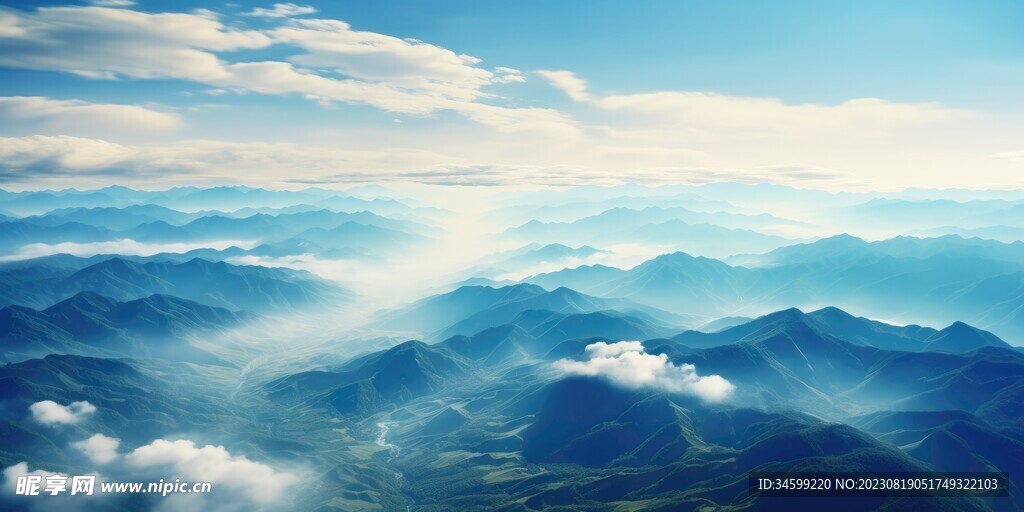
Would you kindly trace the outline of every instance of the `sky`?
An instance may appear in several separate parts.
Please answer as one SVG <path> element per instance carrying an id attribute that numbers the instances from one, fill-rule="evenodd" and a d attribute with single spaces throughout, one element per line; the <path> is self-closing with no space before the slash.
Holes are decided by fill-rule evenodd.
<path id="1" fill-rule="evenodd" d="M 147 187 L 236 183 L 279 188 L 347 187 L 366 183 L 549 187 L 589 184 L 698 184 L 710 182 L 776 183 L 829 190 L 895 190 L 905 187 L 1024 188 L 1024 3 L 1013 1 L 945 2 L 549 1 L 346 1 L 311 3 L 94 1 L 85 3 L 5 2 L 0 12 L 0 185 L 9 189 L 119 185 Z"/>

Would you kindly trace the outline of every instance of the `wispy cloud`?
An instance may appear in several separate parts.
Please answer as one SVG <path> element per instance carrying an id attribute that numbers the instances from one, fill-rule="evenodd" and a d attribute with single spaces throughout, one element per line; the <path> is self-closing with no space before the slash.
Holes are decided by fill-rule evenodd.
<path id="1" fill-rule="evenodd" d="M 271 102 L 261 96 L 296 97 L 334 109 L 348 104 L 373 107 L 391 123 L 368 128 L 349 115 L 303 132 L 316 142 L 278 144 L 236 141 L 279 138 L 280 125 L 246 126 L 235 142 L 170 140 L 166 131 L 187 122 L 210 123 L 199 104 L 168 111 L 148 105 L 117 105 L 41 97 L 11 98 L 1 108 L 10 122 L 0 149 L 0 180 L 40 182 L 73 177 L 221 182 L 244 179 L 300 183 L 360 183 L 380 180 L 482 186 L 526 184 L 689 183 L 724 181 L 791 183 L 838 188 L 859 184 L 957 186 L 1016 181 L 1013 150 L 987 158 L 1014 131 L 993 121 L 996 116 L 931 101 L 895 101 L 868 96 L 816 102 L 695 90 L 609 91 L 564 68 L 526 72 L 440 45 L 392 34 L 358 29 L 342 20 L 308 17 L 315 8 L 302 4 L 278 3 L 248 11 L 145 12 L 129 7 L 72 6 L 0 9 L 0 67 L 69 73 L 95 80 L 172 80 L 224 97 L 231 109 L 238 95 L 246 95 L 246 103 Z M 570 101 L 531 100 L 529 88 L 510 85 L 525 81 L 535 75 L 565 93 Z M 141 132 L 162 144 L 127 146 Z M 80 139 L 40 139 L 32 135 L 76 135 Z"/>
<path id="2" fill-rule="evenodd" d="M 0 262 L 17 261 L 59 254 L 68 254 L 81 257 L 87 257 L 100 254 L 114 254 L 147 256 L 162 253 L 183 253 L 202 248 L 221 250 L 234 246 L 242 248 L 250 248 L 255 245 L 256 241 L 241 241 L 223 240 L 188 243 L 146 243 L 128 239 L 110 241 L 78 243 L 80 242 L 67 242 L 54 244 L 36 243 L 24 245 L 16 253 L 0 256 Z"/>
<path id="3" fill-rule="evenodd" d="M 1003 160 L 1014 161 L 1024 161 L 1024 150 L 1020 150 L 1018 151 L 1009 151 L 996 153 L 992 155 L 992 158 Z"/>
<path id="4" fill-rule="evenodd" d="M 288 143 L 233 143 L 213 141 L 186 141 L 174 144 L 126 145 L 103 140 L 63 136 L 0 137 L 0 182 L 39 181 L 49 176 L 66 184 L 77 178 L 88 180 L 104 177 L 124 184 L 136 179 L 149 182 L 187 180 L 191 181 L 234 182 L 241 174 L 251 183 L 330 184 L 355 184 L 381 182 L 406 182 L 434 185 L 483 186 L 506 186 L 521 185 L 540 186 L 613 185 L 626 183 L 659 184 L 699 184 L 715 182 L 772 183 L 825 187 L 839 185 L 862 185 L 848 172 L 799 164 L 743 168 L 687 167 L 648 167 L 636 165 L 625 172 L 583 166 L 471 164 L 459 163 L 460 158 L 419 149 L 388 148 L 380 150 L 354 150 Z"/>
<path id="5" fill-rule="evenodd" d="M 663 91 L 623 94 L 594 95 L 589 92 L 587 83 L 569 71 L 538 71 L 539 75 L 553 86 L 563 91 L 576 102 L 588 103 L 603 111 L 622 115 L 625 122 L 641 122 L 645 127 L 680 128 L 696 131 L 731 130 L 753 130 L 761 132 L 819 132 L 823 130 L 844 135 L 854 132 L 876 133 L 901 126 L 918 125 L 948 121 L 970 115 L 966 110 L 952 108 L 936 103 L 899 103 L 876 98 L 858 98 L 831 105 L 825 104 L 790 104 L 776 98 L 735 96 L 699 91 Z"/>
<path id="6" fill-rule="evenodd" d="M 310 180 L 289 180 L 293 183 L 314 184 L 388 182 L 410 182 L 435 185 L 470 186 L 502 186 L 525 185 L 545 187 L 564 187 L 586 185 L 620 185 L 629 183 L 655 185 L 668 184 L 701 184 L 721 182 L 795 184 L 801 186 L 826 186 L 836 183 L 855 183 L 854 177 L 845 172 L 794 164 L 746 169 L 686 168 L 634 168 L 628 173 L 614 173 L 596 169 L 562 166 L 466 165 L 438 165 L 427 169 L 402 172 L 398 171 L 353 172 L 326 176 Z"/>
<path id="7" fill-rule="evenodd" d="M 5 47 L 0 66 L 68 72 L 89 78 L 108 79 L 127 77 L 140 79 L 173 78 L 204 84 L 220 89 L 239 89 L 266 95 L 296 95 L 322 103 L 339 102 L 365 104 L 390 112 L 422 116 L 445 110 L 456 112 L 471 120 L 503 130 L 536 130 L 541 124 L 571 130 L 569 117 L 549 109 L 505 107 L 478 101 L 490 97 L 482 88 L 489 84 L 519 81 L 517 73 L 495 74 L 478 66 L 480 59 L 428 43 L 350 28 L 344 21 L 321 19 L 291 19 L 288 23 L 262 30 L 233 28 L 209 12 L 152 14 L 132 10 L 95 7 L 48 7 L 29 12 L 6 10 L 0 41 Z M 287 46 L 299 51 L 285 61 L 275 60 L 228 62 L 220 56 L 222 52 L 268 48 L 273 45 Z M 310 7 L 278 3 L 271 9 L 255 9 L 259 16 L 278 18 L 310 13 Z M 130 38 L 131 46 L 119 43 Z"/>
<path id="8" fill-rule="evenodd" d="M 311 6 L 304 6 L 291 3 L 275 3 L 272 8 L 256 8 L 246 14 L 252 16 L 274 18 L 281 18 L 305 15 L 316 13 L 317 9 Z"/>
<path id="9" fill-rule="evenodd" d="M 88 3 L 92 5 L 103 7 L 129 7 L 135 5 L 136 2 L 132 0 L 90 0 Z"/>
<path id="10" fill-rule="evenodd" d="M 123 134 L 150 131 L 164 132 L 182 126 L 182 120 L 177 114 L 158 111 L 144 106 L 134 105 L 92 103 L 79 100 L 60 100 L 36 96 L 29 97 L 18 96 L 16 97 L 0 97 L 0 117 L 18 125 L 19 129 L 36 133 L 83 134 L 95 135 L 115 131 Z"/>
<path id="11" fill-rule="evenodd" d="M 586 102 L 591 101 L 592 97 L 587 91 L 587 85 L 585 81 L 577 77 L 574 72 L 562 70 L 540 70 L 536 73 L 553 86 L 561 90 L 572 99 L 579 102 Z"/>

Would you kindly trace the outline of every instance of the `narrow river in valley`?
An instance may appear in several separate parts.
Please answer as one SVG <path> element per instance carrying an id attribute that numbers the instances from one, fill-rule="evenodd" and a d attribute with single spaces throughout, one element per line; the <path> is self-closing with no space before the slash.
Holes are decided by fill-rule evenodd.
<path id="1" fill-rule="evenodd" d="M 397 444 L 387 441 L 387 435 L 391 428 L 396 423 L 392 422 L 377 422 L 378 433 L 375 444 L 381 447 L 388 448 L 389 452 L 386 462 L 396 471 L 393 474 L 399 486 L 404 488 L 404 475 L 399 471 L 395 467 L 393 462 L 395 458 L 400 452 L 400 448 Z M 412 497 L 403 492 L 408 502 L 406 509 L 407 512 L 411 512 L 413 506 L 415 502 Z"/>

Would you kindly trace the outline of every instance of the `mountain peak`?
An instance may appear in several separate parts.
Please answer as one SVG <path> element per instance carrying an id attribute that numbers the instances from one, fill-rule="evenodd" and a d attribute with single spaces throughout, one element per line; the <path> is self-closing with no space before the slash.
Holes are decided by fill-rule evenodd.
<path id="1" fill-rule="evenodd" d="M 807 316 L 801 309 L 792 306 L 791 308 L 780 310 L 761 317 L 766 320 L 776 321 L 785 320 L 802 320 L 807 318 Z"/>
<path id="2" fill-rule="evenodd" d="M 934 334 L 925 340 L 927 344 L 926 349 L 930 351 L 958 353 L 964 353 L 985 347 L 996 347 L 1007 348 L 1011 346 L 992 333 L 977 328 L 960 321 L 956 321 L 950 325 Z"/>
<path id="3" fill-rule="evenodd" d="M 90 291 L 83 291 L 76 294 L 71 297 L 49 307 L 44 312 L 49 314 L 70 309 L 86 310 L 93 311 L 101 310 L 106 311 L 111 309 L 116 305 L 116 301 L 100 294 Z"/>
<path id="4" fill-rule="evenodd" d="M 828 245 L 840 245 L 847 246 L 867 244 L 868 242 L 861 238 L 845 233 L 841 233 L 818 240 L 815 244 Z"/>

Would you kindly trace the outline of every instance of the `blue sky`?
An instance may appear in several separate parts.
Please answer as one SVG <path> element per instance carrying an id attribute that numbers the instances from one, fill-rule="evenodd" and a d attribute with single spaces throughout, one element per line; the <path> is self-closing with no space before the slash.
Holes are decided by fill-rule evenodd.
<path id="1" fill-rule="evenodd" d="M 1004 101 L 1024 99 L 1022 67 L 1024 6 L 1021 2 L 904 2 L 738 1 L 716 2 L 622 1 L 430 2 L 385 1 L 381 2 L 343 2 L 324 6 L 323 13 L 349 21 L 359 28 L 413 37 L 525 69 L 562 69 L 570 62 L 575 71 L 603 89 L 622 91 L 674 88 L 709 90 L 738 95 L 766 95 L 798 102 L 832 102 L 866 96 L 912 101 L 957 101 L 969 106 L 1006 106 Z M 978 93 L 1002 91 L 1002 98 Z"/>
<path id="2" fill-rule="evenodd" d="M 1019 2 L 561 2 L 395 1 L 276 4 L 174 2 L 175 17 L 167 17 L 168 2 L 96 1 L 101 5 L 15 2 L 0 10 L 0 110 L 7 119 L 0 131 L 1 180 L 11 187 L 82 181 L 239 182 L 285 185 L 299 181 L 341 186 L 372 181 L 552 186 L 583 183 L 772 182 L 831 189 L 930 186 L 1020 187 L 1024 149 L 1021 116 L 1024 111 L 1024 5 Z"/>

